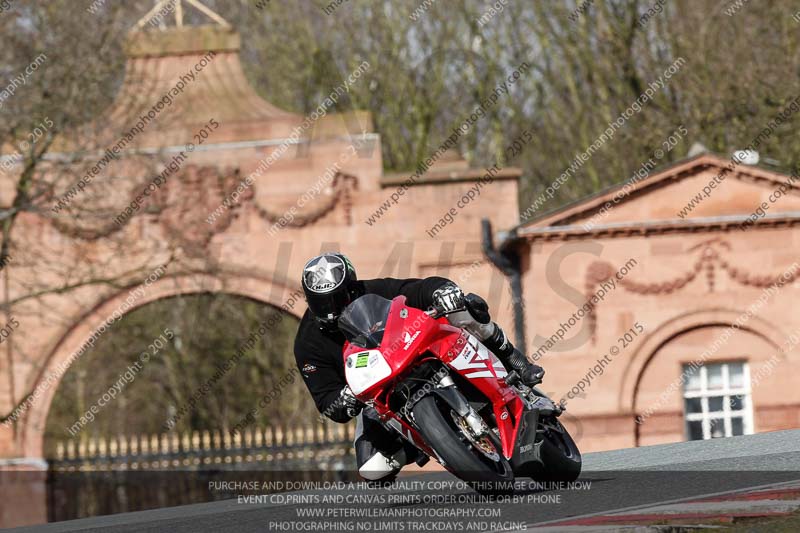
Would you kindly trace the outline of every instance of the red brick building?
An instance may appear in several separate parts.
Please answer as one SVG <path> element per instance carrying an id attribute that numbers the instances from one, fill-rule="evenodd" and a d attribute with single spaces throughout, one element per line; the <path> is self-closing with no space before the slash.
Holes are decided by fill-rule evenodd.
<path id="1" fill-rule="evenodd" d="M 504 245 L 521 255 L 528 344 L 548 371 L 546 389 L 567 398 L 569 412 L 580 421 L 581 448 L 590 451 L 800 427 L 800 392 L 796 377 L 800 371 L 800 321 L 794 313 L 800 286 L 794 281 L 800 274 L 800 198 L 794 177 L 758 167 L 732 164 L 726 159 L 705 153 L 558 210 L 515 230 Z"/>

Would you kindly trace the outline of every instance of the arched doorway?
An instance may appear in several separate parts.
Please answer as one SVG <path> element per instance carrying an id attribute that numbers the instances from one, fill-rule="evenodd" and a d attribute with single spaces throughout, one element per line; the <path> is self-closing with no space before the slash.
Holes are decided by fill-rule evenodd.
<path id="1" fill-rule="evenodd" d="M 73 364 L 61 379 L 48 415 L 44 448 L 45 458 L 56 458 L 68 443 L 100 438 L 109 439 L 124 435 L 184 434 L 200 431 L 228 434 L 241 422 L 268 391 L 278 389 L 281 393 L 272 403 L 275 409 L 257 411 L 248 425 L 285 427 L 296 422 L 316 418 L 316 409 L 299 381 L 292 351 L 298 320 L 275 307 L 242 296 L 214 293 L 194 293 L 157 300 L 129 312 L 114 328 L 113 334 L 103 336 Z"/>
<path id="2" fill-rule="evenodd" d="M 70 366 L 60 380 L 50 408 L 44 436 L 44 453 L 49 465 L 47 488 L 48 521 L 68 520 L 88 516 L 204 502 L 221 496 L 206 489 L 216 476 L 239 475 L 219 473 L 229 461 L 237 463 L 232 469 L 277 481 L 283 473 L 259 472 L 288 464 L 289 456 L 279 461 L 273 456 L 285 447 L 286 442 L 254 443 L 243 437 L 254 434 L 287 435 L 317 419 L 317 411 L 295 368 L 292 346 L 298 323 L 297 317 L 274 306 L 242 296 L 207 292 L 160 298 L 131 311 Z M 269 447 L 274 459 L 242 456 L 255 456 Z M 266 408 L 259 408 L 263 398 L 271 400 Z"/>
<path id="3" fill-rule="evenodd" d="M 39 382 L 47 380 L 48 386 L 43 388 L 38 401 L 33 402 L 29 410 L 21 421 L 18 436 L 22 441 L 22 448 L 32 457 L 42 457 L 44 450 L 44 432 L 49 411 L 56 391 L 64 374 L 63 367 L 75 353 L 80 351 L 95 330 L 125 301 L 128 291 L 124 289 L 88 312 L 70 328 L 47 359 L 47 363 L 39 375 Z M 232 275 L 214 276 L 195 274 L 185 276 L 163 277 L 149 286 L 142 297 L 136 301 L 129 312 L 159 300 L 183 295 L 203 293 L 222 293 L 245 297 L 283 310 L 296 320 L 302 315 L 305 303 L 298 288 L 264 278 Z"/>

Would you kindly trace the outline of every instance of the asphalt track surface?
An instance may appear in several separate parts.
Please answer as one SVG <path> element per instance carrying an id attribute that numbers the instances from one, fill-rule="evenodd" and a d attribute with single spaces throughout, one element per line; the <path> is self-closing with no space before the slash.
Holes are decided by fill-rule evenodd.
<path id="1" fill-rule="evenodd" d="M 800 479 L 800 429 L 731 438 L 653 446 L 588 454 L 584 455 L 584 472 L 574 487 L 541 486 L 521 479 L 519 489 L 504 501 L 488 501 L 445 472 L 402 477 L 400 484 L 385 488 L 348 487 L 263 495 L 260 503 L 244 503 L 235 498 L 223 501 L 90 518 L 17 529 L 12 531 L 139 531 L 175 533 L 209 531 L 257 532 L 266 531 L 521 531 L 556 525 L 561 520 L 685 500 Z M 343 503 L 325 503 L 324 497 L 338 500 Z"/>

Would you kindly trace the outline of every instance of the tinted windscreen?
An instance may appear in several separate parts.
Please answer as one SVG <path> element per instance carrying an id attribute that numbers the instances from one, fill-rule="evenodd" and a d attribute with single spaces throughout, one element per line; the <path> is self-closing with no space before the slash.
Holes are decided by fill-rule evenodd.
<path id="1" fill-rule="evenodd" d="M 338 321 L 339 328 L 350 342 L 365 348 L 375 348 L 379 346 L 382 340 L 389 312 L 392 302 L 386 298 L 373 294 L 366 294 L 348 305 L 342 313 Z"/>

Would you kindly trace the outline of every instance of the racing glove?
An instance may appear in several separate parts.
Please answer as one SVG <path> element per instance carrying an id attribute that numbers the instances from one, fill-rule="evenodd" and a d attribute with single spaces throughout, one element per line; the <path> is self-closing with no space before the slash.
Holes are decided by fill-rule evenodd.
<path id="1" fill-rule="evenodd" d="M 448 283 L 433 292 L 432 296 L 434 306 L 441 314 L 446 315 L 464 309 L 465 304 L 464 299 L 464 293 L 458 286 L 453 283 Z"/>
<path id="2" fill-rule="evenodd" d="M 350 418 L 353 418 L 357 416 L 365 406 L 365 404 L 356 398 L 349 386 L 345 386 L 341 391 L 339 396 L 336 401 L 339 405 Z"/>

